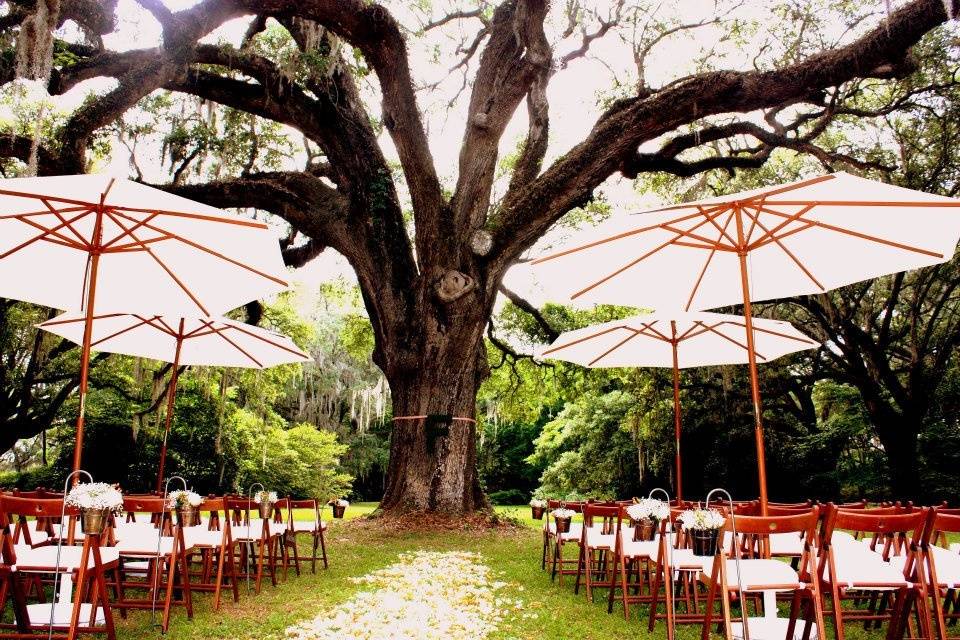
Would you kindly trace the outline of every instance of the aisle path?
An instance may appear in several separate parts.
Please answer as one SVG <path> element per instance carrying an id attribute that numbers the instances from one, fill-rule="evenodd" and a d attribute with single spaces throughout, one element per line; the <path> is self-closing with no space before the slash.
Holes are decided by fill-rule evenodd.
<path id="1" fill-rule="evenodd" d="M 288 628 L 286 636 L 298 640 L 333 639 L 404 640 L 427 640 L 455 638 L 466 640 L 482 640 L 495 630 L 504 616 L 522 607 L 521 600 L 497 595 L 507 584 L 493 579 L 492 572 L 483 562 L 480 554 L 468 552 L 441 552 L 419 551 L 400 555 L 399 562 L 351 581 L 375 589 L 367 591 L 361 591 L 332 611 L 322 613 L 312 620 Z"/>

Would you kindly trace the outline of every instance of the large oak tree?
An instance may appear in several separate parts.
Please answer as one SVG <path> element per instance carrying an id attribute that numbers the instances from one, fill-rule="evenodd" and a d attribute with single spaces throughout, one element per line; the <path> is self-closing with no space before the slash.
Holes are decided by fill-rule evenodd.
<path id="1" fill-rule="evenodd" d="M 70 60 L 55 64 L 48 86 L 55 95 L 95 76 L 116 78 L 116 87 L 85 102 L 35 155 L 39 174 L 84 172 L 93 138 L 158 89 L 187 94 L 294 128 L 322 153 L 301 170 L 237 172 L 236 176 L 206 182 L 177 179 L 169 186 L 184 195 L 221 207 L 254 207 L 284 219 L 306 242 L 283 243 L 288 264 L 299 267 L 328 247 L 342 254 L 355 270 L 376 338 L 374 359 L 390 382 L 394 416 L 474 416 L 476 391 L 487 373 L 484 334 L 505 272 L 565 214 L 584 205 L 610 176 L 662 171 L 688 177 L 714 168 L 759 167 L 777 146 L 814 152 L 812 141 L 841 109 L 848 83 L 864 78 L 897 79 L 913 72 L 910 48 L 947 17 L 944 0 L 913 0 L 869 24 L 855 21 L 837 44 L 806 41 L 800 28 L 792 54 L 774 62 L 745 61 L 729 71 L 711 67 L 653 88 L 645 80 L 645 59 L 651 48 L 670 35 L 703 23 L 670 22 L 633 47 L 639 79 L 628 95 L 609 102 L 583 140 L 548 163 L 550 111 L 546 90 L 556 74 L 590 49 L 632 11 L 634 23 L 647 11 L 643 3 L 609 2 L 609 13 L 594 13 L 575 2 L 552 8 L 546 0 L 513 0 L 454 11 L 422 26 L 424 30 L 465 22 L 476 27 L 455 53 L 464 56 L 466 115 L 455 187 L 446 190 L 433 158 L 413 76 L 407 32 L 386 7 L 366 0 L 203 0 L 188 9 L 174 13 L 159 0 L 137 0 L 163 26 L 163 46 L 118 52 L 103 48 L 100 37 L 114 27 L 115 0 L 13 0 L 0 27 L 21 39 L 20 46 L 39 46 L 37 12 L 43 10 L 42 25 L 75 21 L 87 32 L 87 43 L 63 43 Z M 470 512 L 486 504 L 477 478 L 475 427 L 471 421 L 432 419 L 394 422 L 384 509 L 422 509 L 453 513 Z M 302 53 L 323 61 L 292 73 L 285 63 L 249 45 L 272 19 L 284 26 Z M 501 190 L 497 155 L 507 126 L 525 109 L 528 131 Z M 241 48 L 201 42 L 224 22 L 249 15 L 248 39 Z M 561 36 L 578 38 L 581 45 L 563 56 L 555 54 L 550 27 L 551 11 L 570 24 Z M 22 135 L 0 136 L 0 154 L 29 161 L 34 141 Z M 357 62 L 373 71 L 382 105 L 373 109 L 358 83 Z M 401 167 L 396 172 L 381 146 L 373 113 L 378 110 Z M 16 73 L 12 65 L 2 71 L 8 83 Z M 404 218 L 407 198 L 413 225 Z"/>

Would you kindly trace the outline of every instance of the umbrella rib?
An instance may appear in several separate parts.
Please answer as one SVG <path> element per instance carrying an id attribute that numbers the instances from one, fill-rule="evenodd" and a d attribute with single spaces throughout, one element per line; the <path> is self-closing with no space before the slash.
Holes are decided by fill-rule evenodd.
<path id="1" fill-rule="evenodd" d="M 570 299 L 575 299 L 580 296 L 603 284 L 631 268 L 642 261 L 672 244 L 682 236 L 676 234 L 675 236 L 615 271 L 606 276 L 600 280 L 593 283 L 572 295 Z M 705 217 L 688 231 L 692 231 L 708 223 Z M 646 230 L 657 228 L 661 228 L 659 224 Z"/>
<path id="2" fill-rule="evenodd" d="M 82 323 L 85 322 L 85 317 L 77 317 L 62 319 L 52 319 L 44 322 L 37 326 L 44 328 L 54 326 L 78 323 Z M 109 314 L 96 315 L 92 317 L 95 320 L 119 317 L 128 314 L 122 313 L 111 313 Z"/>
<path id="3" fill-rule="evenodd" d="M 13 248 L 8 250 L 0 255 L 1 260 L 32 244 L 37 241 L 45 238 L 49 233 L 54 233 L 66 225 L 62 223 L 52 228 L 48 229 L 31 221 L 24 220 L 22 221 L 35 227 L 42 229 L 44 232 L 28 240 Z M 88 210 L 70 220 L 75 221 L 90 213 Z"/>
<path id="4" fill-rule="evenodd" d="M 717 250 L 716 247 L 711 249 L 703 266 L 700 272 L 685 306 L 685 310 L 689 311 L 692 305 L 697 292 Z M 722 228 L 717 225 L 722 235 L 726 236 L 726 230 L 730 223 L 734 218 L 735 214 L 732 210 L 729 216 Z"/>
<path id="5" fill-rule="evenodd" d="M 658 228 L 663 224 L 673 224 L 701 216 L 700 211 L 675 218 L 664 223 L 659 223 L 619 233 L 599 240 L 544 256 L 531 261 L 531 264 L 537 265 L 557 258 L 619 240 L 625 238 L 643 233 Z"/>
<path id="6" fill-rule="evenodd" d="M 805 336 L 798 336 L 780 332 L 765 328 L 764 328 L 755 324 L 753 326 L 755 332 L 762 332 L 773 336 L 780 337 L 799 342 L 815 345 L 820 344 Z M 745 323 L 740 323 L 732 321 L 724 321 L 727 323 L 741 328 L 745 328 Z"/>
<path id="7" fill-rule="evenodd" d="M 210 315 L 206 309 L 194 295 L 169 267 L 148 247 L 144 247 L 145 252 L 164 270 L 200 309 L 204 315 Z M 115 217 L 111 211 L 107 211 L 106 215 L 123 230 L 127 228 Z M 139 242 L 139 239 L 132 233 L 128 232 L 132 239 Z"/>
<path id="8" fill-rule="evenodd" d="M 0 216 L 0 221 L 50 215 L 51 211 L 48 208 L 43 210 L 21 213 L 4 214 Z M 89 212 L 92 208 L 89 206 L 77 206 L 75 207 L 66 207 L 57 210 L 63 213 L 73 213 L 79 211 Z"/>
<path id="9" fill-rule="evenodd" d="M 728 250 L 736 250 L 737 241 L 729 235 L 726 230 L 729 225 L 729 222 L 732 217 L 732 208 L 731 210 L 731 216 L 723 227 L 716 223 L 716 219 L 722 212 L 717 214 L 717 216 L 711 216 L 709 219 L 711 223 L 717 229 L 720 234 L 715 244 L 719 244 L 721 237 L 726 238 L 729 244 Z"/>
<path id="10" fill-rule="evenodd" d="M 231 328 L 228 326 L 221 328 L 215 328 L 210 321 L 203 320 L 202 322 L 210 327 L 216 335 L 220 337 L 253 362 L 259 368 L 263 368 L 263 365 L 255 358 L 223 333 L 225 330 Z"/>
<path id="11" fill-rule="evenodd" d="M 769 235 L 774 243 L 787 255 L 808 278 L 822 291 L 827 290 L 824 286 L 797 257 L 786 246 L 781 240 L 772 235 L 768 229 L 763 224 L 758 221 L 762 211 L 758 207 L 755 218 L 749 211 L 745 210 L 746 214 L 755 220 L 757 225 L 763 230 L 765 234 Z M 771 211 L 768 209 L 764 208 L 763 211 Z"/>
<path id="12" fill-rule="evenodd" d="M 591 367 L 614 351 L 618 349 L 631 340 L 635 339 L 638 335 L 642 335 L 640 331 L 629 329 L 633 333 L 591 361 L 587 366 Z"/>
<path id="13" fill-rule="evenodd" d="M 779 231 L 791 223 L 801 219 L 807 213 L 815 207 L 815 203 L 809 203 L 796 213 L 792 214 L 786 214 L 769 209 L 768 202 L 762 202 L 758 205 L 758 209 L 771 214 L 786 216 L 786 219 L 779 224 L 773 227 L 771 231 L 757 239 L 756 243 L 751 243 L 748 235 L 747 248 L 750 250 L 769 243 L 776 235 Z M 804 222 L 812 226 L 811 220 L 803 219 Z M 788 234 L 796 233 L 797 229 L 789 231 Z M 782 234 L 781 238 L 786 236 Z"/>
<path id="14" fill-rule="evenodd" d="M 721 337 L 747 351 L 749 351 L 748 346 L 726 335 L 716 328 L 723 322 L 713 326 L 698 321 L 698 323 L 711 332 Z M 765 361 L 768 359 L 754 349 L 754 354 L 759 358 Z"/>
<path id="15" fill-rule="evenodd" d="M 563 349 L 565 349 L 599 337 L 618 330 L 632 330 L 628 327 L 623 325 L 616 325 L 618 326 L 611 327 L 590 335 L 579 338 L 569 343 L 549 348 L 541 354 L 545 356 Z"/>
<path id="16" fill-rule="evenodd" d="M 89 246 L 89 242 L 63 217 L 62 213 L 51 205 L 48 200 L 42 199 L 41 201 L 57 219 L 66 224 L 68 229 L 72 232 L 77 239 L 79 243 L 85 246 Z"/>
<path id="17" fill-rule="evenodd" d="M 298 349 L 292 349 L 286 346 L 281 343 L 272 341 L 261 335 L 237 325 L 231 324 L 227 326 L 260 341 L 298 356 L 309 358 L 308 354 L 303 352 Z"/>
<path id="18" fill-rule="evenodd" d="M 171 239 L 176 240 L 198 250 L 218 258 L 283 286 L 288 286 L 284 280 L 258 270 L 243 263 L 188 239 L 182 236 L 154 226 L 148 223 L 144 223 L 143 226 L 158 233 L 170 235 Z M 128 220 L 134 222 L 138 221 L 115 210 L 114 212 Z"/>
<path id="19" fill-rule="evenodd" d="M 142 221 L 137 222 L 129 231 L 118 235 L 102 245 L 102 250 L 110 249 L 114 243 L 131 234 L 145 224 L 148 223 L 156 217 L 156 214 L 152 214 Z M 124 247 L 132 246 L 128 243 L 114 248 L 114 250 Z M 151 239 L 151 241 L 155 241 L 159 239 Z"/>
<path id="20" fill-rule="evenodd" d="M 925 249 L 893 241 L 833 225 L 816 220 L 803 219 L 815 226 L 839 233 L 904 250 L 922 254 L 941 259 L 944 258 L 943 254 Z M 787 217 L 786 214 L 774 210 L 770 210 L 765 208 L 764 211 L 781 217 Z M 817 206 L 826 204 L 818 201 Z M 960 201 L 956 204 L 960 207 Z M 909 206 L 915 206 L 912 202 Z M 898 203 L 902 205 L 909 203 Z"/>
<path id="21" fill-rule="evenodd" d="M 99 339 L 91 343 L 91 347 L 95 346 L 129 332 L 142 326 L 151 324 L 147 320 L 134 316 L 137 318 L 137 322 L 125 328 L 119 330 L 109 335 Z"/>
<path id="22" fill-rule="evenodd" d="M 783 239 L 815 227 L 813 223 L 803 220 L 805 224 L 802 226 L 794 228 L 779 235 L 773 237 L 769 237 L 766 235 L 762 236 L 759 240 L 748 247 L 751 251 L 762 247 L 774 242 L 775 239 Z"/>
<path id="23" fill-rule="evenodd" d="M 658 320 L 654 320 L 653 322 L 647 323 L 642 323 L 639 329 L 634 329 L 645 336 L 653 339 L 657 339 L 666 342 L 671 342 L 671 338 L 670 338 L 655 328 L 654 326 Z"/>
<path id="24" fill-rule="evenodd" d="M 830 180 L 836 177 L 832 174 L 828 174 L 782 187 L 757 194 L 748 199 L 740 200 L 741 204 L 750 202 L 757 199 L 766 199 L 773 195 L 777 195 L 816 184 L 823 181 Z M 676 210 L 690 207 L 695 205 L 688 203 L 684 204 L 674 205 L 649 211 L 650 213 L 654 212 Z M 723 202 L 727 206 L 736 199 L 732 198 Z M 802 202 L 800 204 L 806 204 Z"/>
<path id="25" fill-rule="evenodd" d="M 62 224 L 52 229 L 32 220 L 26 219 L 21 222 L 43 232 L 39 240 L 55 243 L 85 251 L 90 245 L 85 241 L 77 242 L 65 235 L 58 232 L 58 230 L 68 227 L 67 221 L 61 220 Z"/>
<path id="26" fill-rule="evenodd" d="M 110 205 L 110 209 L 117 211 L 124 211 L 134 213 L 154 213 L 160 215 L 175 217 L 182 217 L 199 220 L 265 229 L 269 226 L 256 221 L 230 217 L 220 217 L 211 215 L 165 210 L 140 208 L 118 205 Z M 79 206 L 84 208 L 91 209 L 98 207 L 99 203 L 48 195 L 0 189 L 0 195 L 4 195 L 35 200 L 45 199 L 55 202 Z"/>

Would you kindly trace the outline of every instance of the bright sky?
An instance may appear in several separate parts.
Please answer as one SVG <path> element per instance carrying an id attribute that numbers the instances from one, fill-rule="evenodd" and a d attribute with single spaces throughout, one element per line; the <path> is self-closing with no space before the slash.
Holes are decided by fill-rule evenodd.
<path id="1" fill-rule="evenodd" d="M 609 93 L 613 76 L 625 80 L 636 76 L 630 49 L 612 31 L 606 38 L 594 41 L 588 58 L 577 60 L 554 77 L 548 91 L 551 124 L 548 163 L 580 141 L 589 131 L 599 112 L 598 97 Z M 419 96 L 437 168 L 447 185 L 454 185 L 469 88 L 451 110 L 447 104 L 462 82 L 460 74 L 448 75 L 459 30 L 472 35 L 477 23 L 454 23 L 441 30 L 431 31 L 425 39 L 411 39 L 411 66 L 416 81 L 425 84 L 442 81 L 435 91 Z M 658 48 L 648 62 L 648 83 L 656 86 L 692 71 L 696 53 L 717 44 L 719 31 L 712 26 L 678 34 Z M 118 0 L 118 31 L 103 38 L 106 48 L 119 51 L 161 45 L 161 28 L 154 18 L 133 0 Z M 336 253 L 329 251 L 293 276 L 301 292 L 313 290 L 318 282 L 340 276 L 353 280 L 351 268 Z M 638 210 L 657 203 L 637 193 L 631 182 L 617 176 L 610 179 L 600 190 L 616 211 Z M 662 16 L 679 15 L 686 23 L 714 15 L 714 0 L 686 0 L 679 2 L 648 2 Z M 113 79 L 95 79 L 83 83 L 55 101 L 58 109 L 73 110 L 90 91 L 104 92 L 116 85 Z M 521 105 L 502 140 L 501 155 L 514 150 L 526 131 L 526 109 Z M 137 156 L 148 180 L 163 182 L 169 180 L 157 147 Z M 250 18 L 231 21 L 206 40 L 239 43 Z M 127 151 L 117 143 L 109 164 L 100 170 L 125 176 L 131 173 Z M 716 51 L 732 69 L 745 66 L 750 59 L 732 43 L 724 43 Z M 418 26 L 405 1 L 388 2 L 398 19 L 409 28 Z M 524 274 L 509 274 L 508 285 L 538 298 Z M 761 16 L 760 3 L 748 1 L 737 11 L 739 16 L 757 21 Z M 579 45 L 579 34 L 555 45 L 556 58 Z M 555 9 L 547 29 L 557 35 L 565 25 Z M 194 5 L 194 0 L 163 0 L 174 11 Z M 385 132 L 380 140 L 389 158 L 397 158 L 389 137 Z M 369 108 L 376 109 L 379 102 L 374 85 L 365 89 L 370 95 Z M 440 47 L 443 55 L 433 56 L 434 47 Z"/>

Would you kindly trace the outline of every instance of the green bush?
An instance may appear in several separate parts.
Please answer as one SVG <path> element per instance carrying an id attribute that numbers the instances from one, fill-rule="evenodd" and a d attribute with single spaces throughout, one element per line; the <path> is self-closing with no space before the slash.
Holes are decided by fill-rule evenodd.
<path id="1" fill-rule="evenodd" d="M 522 505 L 527 504 L 530 498 L 530 493 L 514 489 L 508 489 L 490 493 L 488 497 L 490 502 L 495 505 Z"/>

